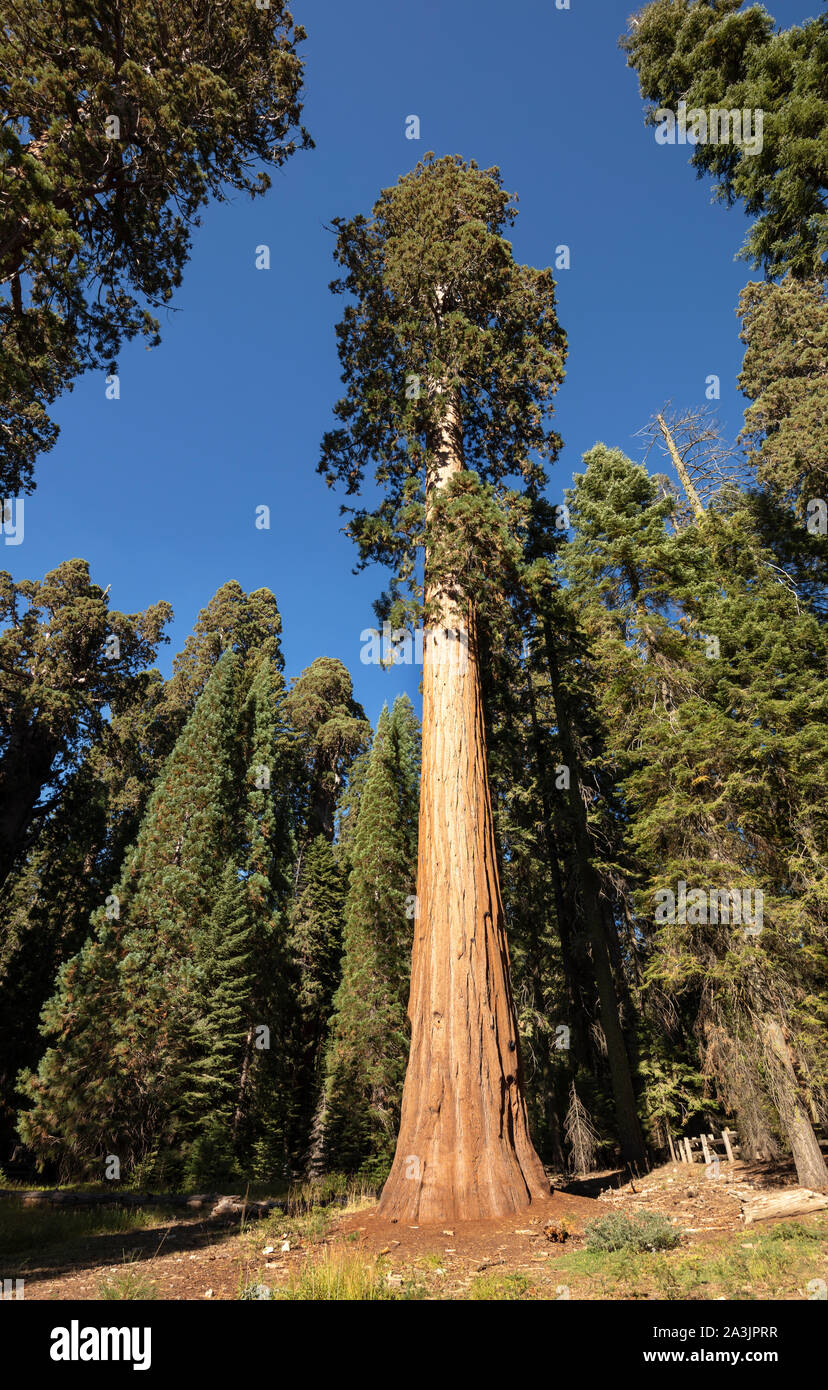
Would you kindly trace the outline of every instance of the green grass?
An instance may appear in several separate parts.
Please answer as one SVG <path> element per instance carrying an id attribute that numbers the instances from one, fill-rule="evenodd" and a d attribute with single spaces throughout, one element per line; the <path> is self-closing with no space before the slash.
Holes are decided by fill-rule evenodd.
<path id="1" fill-rule="evenodd" d="M 169 1225 L 169 1217 L 159 1208 L 132 1208 L 113 1206 L 85 1208 L 24 1207 L 12 1198 L 0 1199 L 0 1247 L 5 1255 L 27 1254 L 34 1258 L 60 1247 L 98 1236 L 115 1235 Z"/>
<path id="2" fill-rule="evenodd" d="M 257 1238 L 261 1235 L 277 1247 L 286 1236 L 292 1243 L 300 1242 L 312 1244 L 321 1242 L 329 1235 L 334 1221 L 350 1211 L 355 1211 L 374 1202 L 377 1197 L 376 1187 L 367 1181 L 334 1174 L 322 1180 L 298 1185 L 291 1189 L 287 1213 L 274 1212 L 261 1223 L 255 1222 Z"/>
<path id="3" fill-rule="evenodd" d="M 534 1285 L 528 1277 L 520 1273 L 505 1274 L 483 1274 L 475 1276 L 468 1291 L 467 1298 L 472 1301 L 512 1301 L 525 1299 L 533 1296 Z"/>
<path id="4" fill-rule="evenodd" d="M 381 1262 L 372 1263 L 359 1252 L 338 1247 L 325 1250 L 321 1255 L 310 1258 L 299 1271 L 293 1273 L 287 1285 L 273 1291 L 273 1299 L 296 1301 L 386 1301 L 400 1297 L 402 1291 L 387 1282 Z"/>
<path id="5" fill-rule="evenodd" d="M 334 1173 L 312 1181 L 294 1185 L 288 1194 L 288 1215 L 305 1213 L 309 1209 L 330 1207 L 332 1211 L 341 1213 L 343 1209 L 377 1200 L 380 1191 L 377 1183 L 369 1179 Z"/>
<path id="6" fill-rule="evenodd" d="M 713 1250 L 703 1245 L 657 1252 L 628 1250 L 604 1251 L 586 1249 L 555 1259 L 553 1272 L 556 1281 L 570 1284 L 572 1298 L 689 1300 L 718 1299 L 746 1300 L 808 1297 L 807 1286 L 810 1280 L 828 1275 L 828 1234 L 824 1222 L 807 1226 L 791 1222 L 757 1233 L 754 1226 L 734 1234 L 726 1246 Z"/>
<path id="7" fill-rule="evenodd" d="M 121 1270 L 101 1277 L 97 1286 L 97 1297 L 105 1301 L 156 1300 L 158 1296 L 156 1282 L 138 1267 L 133 1265 L 127 1265 Z"/>

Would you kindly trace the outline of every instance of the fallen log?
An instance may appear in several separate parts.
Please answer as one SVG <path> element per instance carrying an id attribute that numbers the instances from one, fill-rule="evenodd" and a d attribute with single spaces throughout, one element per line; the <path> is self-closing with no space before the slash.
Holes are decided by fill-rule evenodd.
<path id="1" fill-rule="evenodd" d="M 805 1188 L 790 1188 L 776 1193 L 742 1198 L 742 1219 L 745 1225 L 777 1217 L 795 1217 L 828 1208 L 828 1194 Z"/>
<path id="2" fill-rule="evenodd" d="M 246 1200 L 238 1196 L 222 1196 L 209 1213 L 211 1218 L 240 1215 L 263 1217 L 275 1209 L 284 1210 L 285 1203 L 274 1200 Z"/>

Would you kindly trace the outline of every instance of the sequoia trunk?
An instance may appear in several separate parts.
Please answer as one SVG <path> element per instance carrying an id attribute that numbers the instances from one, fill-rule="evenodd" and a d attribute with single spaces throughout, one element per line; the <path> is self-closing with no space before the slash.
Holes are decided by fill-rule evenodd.
<path id="1" fill-rule="evenodd" d="M 426 1223 L 500 1217 L 549 1196 L 550 1186 L 530 1140 L 497 865 L 487 767 L 478 649 L 473 616 L 431 589 L 438 616 L 427 625 L 424 644 L 422 761 L 416 914 L 409 1013 L 412 1035 L 396 1155 L 378 1210 L 384 1218 Z M 456 412 L 449 407 L 430 460 L 426 500 L 463 467 L 461 430 Z"/>

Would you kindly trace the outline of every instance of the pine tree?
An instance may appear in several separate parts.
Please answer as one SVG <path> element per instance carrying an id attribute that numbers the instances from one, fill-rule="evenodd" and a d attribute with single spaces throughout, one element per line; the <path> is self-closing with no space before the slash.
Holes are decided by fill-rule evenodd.
<path id="1" fill-rule="evenodd" d="M 182 1081 L 187 1088 L 188 1127 L 195 1136 L 188 1148 L 184 1174 L 185 1183 L 193 1186 L 218 1185 L 238 1174 L 235 1140 L 239 1114 L 241 1081 L 249 1048 L 250 1002 L 256 967 L 254 932 L 246 884 L 232 863 L 226 867 L 206 926 L 199 942 L 199 969 L 203 1006 L 198 1022 L 197 1057 Z"/>
<path id="2" fill-rule="evenodd" d="M 24 863 L 10 875 L 0 907 L 0 1132 L 3 1149 L 12 1146 L 17 1102 L 15 1084 L 18 1070 L 36 1065 L 43 1051 L 38 1027 L 42 1007 L 53 991 L 58 967 L 81 948 L 88 933 L 89 917 L 118 879 L 126 850 L 134 841 L 157 778 L 222 651 L 231 650 L 239 657 L 239 699 L 264 713 L 271 744 L 278 735 L 283 745 L 278 753 L 264 743 L 258 752 L 248 747 L 254 731 L 241 731 L 254 799 L 265 795 L 279 804 L 268 832 L 278 840 L 284 893 L 294 849 L 283 841 L 290 812 L 287 736 L 277 713 L 282 693 L 281 621 L 273 595 L 267 589 L 246 595 L 235 581 L 228 581 L 202 611 L 168 682 L 156 671 L 135 670 L 110 697 L 110 718 L 90 720 L 67 760 L 70 769 L 58 787 L 52 786 L 46 810 L 34 813 L 39 829 Z M 273 792 L 259 794 L 253 786 L 254 768 L 266 762 L 273 764 Z M 258 664 L 267 659 L 269 674 L 257 700 L 250 696 Z M 285 966 L 270 968 L 269 979 L 285 989 Z M 82 689 L 85 683 L 80 673 L 74 678 Z"/>
<path id="3" fill-rule="evenodd" d="M 577 534 L 565 562 L 597 654 L 604 718 L 630 818 L 630 836 L 647 883 L 636 895 L 639 928 L 652 946 L 644 982 L 684 1001 L 693 995 L 696 1031 L 724 1102 L 744 1108 L 759 1142 L 765 1143 L 758 1120 L 766 1110 L 790 1143 L 802 1181 L 821 1178 L 820 1161 L 803 1107 L 810 1105 L 813 1119 L 824 1104 L 824 1018 L 817 1003 L 825 966 L 824 818 L 816 783 L 825 757 L 824 638 L 814 617 L 803 610 L 752 530 L 750 509 L 711 510 L 672 535 L 664 527 L 665 508 L 652 481 L 619 453 L 599 446 L 587 458 L 587 473 L 577 478 L 571 511 Z M 765 918 L 754 931 L 727 894 L 762 894 Z M 682 893 L 681 884 L 693 895 L 691 908 L 661 917 L 656 909 Z M 698 905 L 698 894 L 713 903 L 713 894 L 726 894 L 723 916 Z M 735 1049 L 748 1064 L 737 1072 L 724 1065 Z"/>
<path id="4" fill-rule="evenodd" d="M 743 324 L 741 336 L 746 348 L 739 385 L 751 402 L 745 414 L 744 437 L 749 441 L 759 483 L 794 507 L 800 520 L 808 519 L 808 501 L 828 495 L 828 473 L 824 445 L 824 424 L 828 410 L 828 307 L 823 280 L 802 281 L 787 275 L 781 283 L 750 283 L 740 296 L 739 311 Z"/>
<path id="5" fill-rule="evenodd" d="M 295 1172 L 304 1172 L 309 1164 L 309 1149 L 318 1136 L 313 1133 L 315 1118 L 321 1110 L 324 1075 L 324 1053 L 334 994 L 339 983 L 346 887 L 345 873 L 336 849 L 326 836 L 317 834 L 303 854 L 297 892 L 289 922 L 289 950 L 294 972 L 294 1019 L 289 1050 L 293 1075 L 287 1149 Z"/>
<path id="6" fill-rule="evenodd" d="M 173 674 L 166 692 L 166 703 L 172 709 L 181 709 L 186 718 L 203 689 L 215 665 L 225 651 L 232 651 L 238 660 L 240 691 L 246 694 L 264 658 L 271 660 L 275 670 L 281 674 L 284 664 L 281 649 L 282 620 L 273 592 L 264 588 L 246 593 L 237 580 L 227 580 L 198 614 L 192 631 L 173 664 Z"/>
<path id="7" fill-rule="evenodd" d="M 828 220 L 825 197 L 828 181 L 824 134 L 828 121 L 828 31 L 825 15 L 780 32 L 762 5 L 742 6 L 742 0 L 654 0 L 631 18 L 629 32 L 620 40 L 630 66 L 637 72 L 642 96 L 650 102 L 646 122 L 656 124 L 666 109 L 678 117 L 678 102 L 687 101 L 688 132 L 696 134 L 691 113 L 703 110 L 709 123 L 711 108 L 722 112 L 731 138 L 720 139 L 720 127 L 701 129 L 690 161 L 698 173 L 716 176 L 715 195 L 730 206 L 740 200 L 753 220 L 742 254 L 773 277 L 790 269 L 798 276 L 822 275 L 828 242 Z M 729 125 L 730 111 L 749 111 L 752 126 L 737 139 Z M 762 138 L 758 148 L 750 144 L 749 135 Z"/>
<path id="8" fill-rule="evenodd" d="M 339 660 L 323 657 L 315 660 L 294 682 L 285 699 L 285 716 L 297 740 L 297 761 L 295 777 L 296 821 L 302 828 L 297 869 L 301 867 L 302 847 L 320 835 L 333 840 L 336 807 L 345 789 L 351 762 L 364 748 L 371 730 L 364 711 L 354 699 L 351 676 Z"/>
<path id="9" fill-rule="evenodd" d="M 199 1057 L 204 1025 L 202 986 L 205 934 L 226 862 L 234 857 L 239 839 L 234 790 L 238 785 L 236 662 L 230 652 L 219 661 L 167 763 L 149 803 L 134 849 L 127 856 L 119 883 L 92 917 L 94 932 L 81 951 L 60 970 L 55 994 L 44 1010 L 44 1034 L 58 1039 L 45 1055 L 36 1074 L 25 1075 L 22 1087 L 34 1105 L 21 1117 L 20 1135 L 42 1161 L 58 1158 L 75 1169 L 94 1173 L 107 1152 L 119 1156 L 123 1169 L 155 1157 L 178 1159 L 193 1101 L 186 1080 Z"/>
<path id="10" fill-rule="evenodd" d="M 353 1172 L 368 1163 L 390 1164 L 396 1140 L 409 1042 L 406 1014 L 415 902 L 417 812 L 419 796 L 419 726 L 407 696 L 396 698 L 390 716 L 385 706 L 379 719 L 360 795 L 358 818 L 349 847 L 351 870 L 345 909 L 342 978 L 334 999 L 330 1038 L 326 1055 L 326 1154 L 331 1165 Z"/>
<path id="11" fill-rule="evenodd" d="M 80 560 L 66 561 L 40 581 L 13 582 L 9 573 L 0 572 L 0 656 L 4 693 L 0 715 L 0 886 L 26 851 L 28 835 L 36 828 L 43 811 L 42 796 L 48 787 L 51 797 L 79 762 L 85 749 L 102 735 L 105 706 L 117 714 L 124 704 L 132 703 L 143 672 L 155 658 L 156 648 L 172 609 L 165 603 L 156 604 L 143 613 L 128 615 L 109 609 L 106 593 L 90 582 L 87 562 Z"/>
<path id="12" fill-rule="evenodd" d="M 271 1181 L 288 1173 L 287 1137 L 292 1076 L 291 1031 L 293 1025 L 294 991 L 289 942 L 289 921 L 293 890 L 293 866 L 296 856 L 296 834 L 292 802 L 292 735 L 286 724 L 284 684 L 278 662 L 265 655 L 251 685 L 241 716 L 243 751 L 246 766 L 243 846 L 239 858 L 247 908 L 253 963 L 252 986 L 246 1003 L 246 1032 L 243 1062 L 237 1084 L 233 1129 L 236 1148 L 253 1167 L 256 1179 Z"/>

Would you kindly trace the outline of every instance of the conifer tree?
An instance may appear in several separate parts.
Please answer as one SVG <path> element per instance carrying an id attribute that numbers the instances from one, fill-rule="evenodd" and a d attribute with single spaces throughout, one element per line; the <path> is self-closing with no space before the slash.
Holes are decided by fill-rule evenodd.
<path id="1" fill-rule="evenodd" d="M 0 1130 L 8 1133 L 0 1142 L 13 1144 L 14 1117 L 18 1104 L 15 1087 L 18 1070 L 35 1066 L 43 1051 L 38 1029 L 41 1009 L 52 993 L 58 967 L 81 948 L 88 933 L 90 914 L 105 898 L 118 878 L 127 847 L 133 843 L 157 778 L 215 664 L 224 650 L 233 650 L 240 660 L 239 699 L 254 704 L 246 693 L 263 658 L 269 660 L 268 688 L 255 703 L 271 722 L 271 738 L 275 738 L 282 690 L 281 621 L 273 596 L 267 589 L 246 595 L 235 581 L 228 581 L 202 611 L 168 682 L 156 671 L 134 671 L 111 698 L 110 719 L 89 720 L 67 758 L 68 773 L 51 788 L 49 802 L 34 816 L 31 849 L 7 882 L 0 909 Z M 285 746 L 277 756 L 272 750 L 248 753 L 250 768 L 269 762 L 273 771 L 273 791 L 265 794 L 278 800 L 277 838 L 285 829 L 290 809 L 286 785 L 288 752 Z M 72 629 L 72 619 L 58 610 L 47 622 Z M 284 966 L 268 976 L 284 985 Z M 292 859 L 293 851 L 280 840 L 280 854 Z M 85 682 L 80 669 L 74 678 L 82 691 Z M 249 743 L 253 731 L 239 732 L 243 743 Z M 282 863 L 283 888 L 287 869 Z"/>
<path id="2" fill-rule="evenodd" d="M 741 336 L 746 348 L 739 385 L 751 402 L 746 411 L 743 435 L 749 442 L 758 481 L 776 497 L 793 506 L 800 521 L 808 520 L 808 502 L 828 496 L 828 467 L 825 456 L 825 420 L 828 415 L 828 304 L 822 279 L 798 280 L 789 275 L 780 283 L 750 283 L 740 296 L 739 311 L 743 324 Z"/>
<path id="3" fill-rule="evenodd" d="M 730 205 L 740 200 L 753 221 L 742 254 L 773 277 L 791 269 L 797 276 L 823 275 L 828 241 L 828 171 L 824 135 L 828 120 L 828 30 L 824 14 L 780 33 L 764 6 L 754 4 L 742 9 L 742 0 L 654 0 L 631 18 L 629 30 L 621 40 L 629 65 L 638 73 L 641 94 L 648 102 L 646 122 L 656 124 L 665 110 L 678 117 L 680 100 L 687 103 L 688 131 L 704 136 L 689 145 L 696 174 L 713 174 L 716 197 Z M 728 138 L 721 138 L 719 123 L 710 131 L 711 109 L 719 111 L 727 123 Z M 691 118 L 694 110 L 705 112 L 707 126 L 697 133 Z M 751 144 L 741 125 L 741 112 L 749 112 L 750 135 L 761 139 Z M 730 126 L 731 111 L 740 114 L 738 139 Z"/>
<path id="4" fill-rule="evenodd" d="M 287 1150 L 295 1172 L 307 1170 L 312 1148 L 320 1143 L 321 1134 L 315 1133 L 315 1120 L 320 1122 L 323 1109 L 324 1053 L 334 994 L 339 983 L 346 887 L 346 877 L 339 853 L 325 835 L 319 834 L 307 845 L 302 859 L 297 891 L 290 916 L 288 942 L 294 977 L 293 1027 L 290 1042 L 292 1081 Z"/>
<path id="5" fill-rule="evenodd" d="M 187 1129 L 194 1134 L 183 1170 L 185 1182 L 195 1186 L 219 1184 L 237 1172 L 235 1141 L 239 1115 L 241 1081 L 249 1053 L 250 1003 L 256 968 L 254 933 L 247 887 L 233 863 L 226 867 L 199 945 L 199 969 L 203 1006 L 197 1025 L 197 1056 L 182 1081 L 186 1086 Z"/>
<path id="6" fill-rule="evenodd" d="M 351 762 L 364 748 L 371 729 L 363 709 L 354 699 L 351 675 L 339 660 L 323 657 L 316 659 L 293 683 L 285 699 L 285 717 L 297 740 L 296 791 L 296 820 L 300 828 L 300 853 L 296 869 L 301 868 L 302 847 L 320 835 L 333 840 L 336 807 L 345 789 Z"/>
<path id="7" fill-rule="evenodd" d="M 357 494 L 370 464 L 383 495 L 375 511 L 357 511 L 348 523 L 364 563 L 379 559 L 392 566 L 394 614 L 418 612 L 418 595 L 412 593 L 418 545 L 425 547 L 424 719 L 416 925 L 410 1008 L 412 1041 L 397 1151 L 381 1205 L 383 1215 L 418 1220 L 498 1216 L 548 1194 L 548 1183 L 529 1136 L 496 858 L 487 772 L 476 623 L 492 590 L 496 593 L 509 556 L 491 543 L 499 522 L 494 486 L 512 475 L 540 479 L 540 460 L 554 457 L 559 442 L 546 421 L 550 398 L 563 374 L 564 342 L 555 318 L 552 273 L 516 264 L 504 233 L 515 213 L 496 170 L 482 171 L 456 157 L 429 157 L 382 194 L 370 219 L 337 220 L 337 261 L 346 271 L 336 288 L 354 296 L 337 331 L 346 393 L 335 409 L 340 426 L 325 437 L 321 467 L 330 482 L 340 481 Z"/>
<path id="8" fill-rule="evenodd" d="M 106 706 L 115 714 L 135 701 L 136 683 L 152 660 L 171 610 L 167 603 L 155 604 L 144 613 L 125 615 L 109 608 L 106 592 L 90 582 L 88 564 L 78 559 L 63 563 L 39 581 L 13 581 L 7 572 L 0 573 L 0 666 L 3 672 L 3 697 L 0 703 L 0 886 L 26 850 L 27 839 L 43 812 L 43 794 L 48 787 L 50 802 L 67 775 L 76 768 L 86 748 L 101 736 Z"/>
<path id="9" fill-rule="evenodd" d="M 76 1169 L 93 1173 L 108 1152 L 118 1156 L 124 1168 L 151 1159 L 176 1161 L 187 1135 L 188 1075 L 199 1057 L 204 1026 L 202 974 L 205 957 L 204 939 L 226 863 L 235 856 L 239 835 L 234 791 L 239 783 L 237 677 L 235 657 L 229 652 L 219 661 L 153 792 L 134 847 L 127 855 L 119 883 L 92 917 L 94 932 L 81 951 L 61 968 L 55 994 L 44 1010 L 44 1034 L 55 1038 L 36 1073 L 24 1076 L 24 1089 L 33 1105 L 21 1118 L 20 1134 L 42 1162 L 56 1158 Z"/>
<path id="10" fill-rule="evenodd" d="M 293 890 L 293 866 L 296 855 L 296 827 L 293 819 L 291 734 L 286 725 L 284 684 L 279 663 L 271 656 L 263 657 L 242 710 L 241 722 L 243 755 L 246 765 L 243 840 L 238 869 L 244 885 L 253 957 L 253 975 L 246 1005 L 246 1039 L 233 1119 L 234 1140 L 240 1152 L 256 1152 L 256 1176 L 269 1180 L 286 1173 L 288 1166 L 286 1150 L 292 1063 L 290 1048 L 294 1001 L 289 938 L 289 921 Z"/>
<path id="11" fill-rule="evenodd" d="M 646 980 L 680 999 L 695 995 L 697 1033 L 725 1104 L 736 1104 L 762 1146 L 761 1115 L 767 1111 L 790 1145 L 802 1183 L 820 1186 L 824 1167 L 805 1110 L 815 1118 L 824 1102 L 824 1018 L 817 1003 L 825 966 L 823 818 L 815 777 L 824 757 L 825 641 L 814 617 L 802 609 L 752 531 L 750 509 L 711 510 L 671 536 L 664 527 L 665 508 L 652 481 L 619 453 L 596 446 L 577 482 L 571 508 L 576 534 L 565 564 L 594 638 L 603 675 L 601 700 L 631 819 L 630 835 L 647 876 L 647 889 L 638 894 L 639 929 L 648 932 L 653 949 Z M 653 910 L 659 894 L 681 894 L 680 884 L 695 895 L 691 907 L 660 918 Z M 731 894 L 760 894 L 765 922 L 737 914 Z M 727 1065 L 734 1051 L 743 1057 L 738 1073 Z"/>
<path id="12" fill-rule="evenodd" d="M 264 588 L 246 593 L 237 580 L 227 580 L 217 591 L 198 615 L 192 631 L 173 664 L 173 674 L 166 693 L 166 702 L 172 709 L 182 709 L 186 718 L 203 689 L 215 665 L 225 651 L 231 650 L 238 659 L 241 693 L 246 694 L 263 660 L 269 658 L 277 672 L 282 672 L 284 665 L 281 649 L 282 621 L 273 592 Z"/>
<path id="13" fill-rule="evenodd" d="M 349 846 L 350 876 L 344 916 L 342 978 L 334 999 L 330 1038 L 326 1054 L 325 1105 L 325 1150 L 332 1166 L 354 1171 L 371 1160 L 390 1163 L 396 1139 L 409 1042 L 406 1012 L 414 916 L 419 785 L 419 726 L 407 696 L 396 698 L 390 715 L 385 706 L 380 715 L 361 790 L 357 823 Z"/>
<path id="14" fill-rule="evenodd" d="M 90 367 L 113 369 L 122 342 L 140 334 L 157 344 L 160 328 L 152 310 L 167 306 L 180 282 L 200 213 L 210 200 L 228 201 L 236 190 L 259 196 L 270 187 L 270 176 L 255 164 L 280 167 L 298 146 L 312 143 L 300 124 L 303 65 L 296 49 L 305 35 L 281 1 L 216 0 L 207 7 L 187 2 L 161 8 L 142 0 L 114 6 L 67 5 L 54 0 L 2 4 L 0 34 L 3 142 L 0 154 L 3 235 L 0 239 L 0 319 L 4 348 L 0 377 L 0 497 L 31 490 L 36 454 L 53 446 L 58 430 L 46 411 L 53 401 Z"/>

